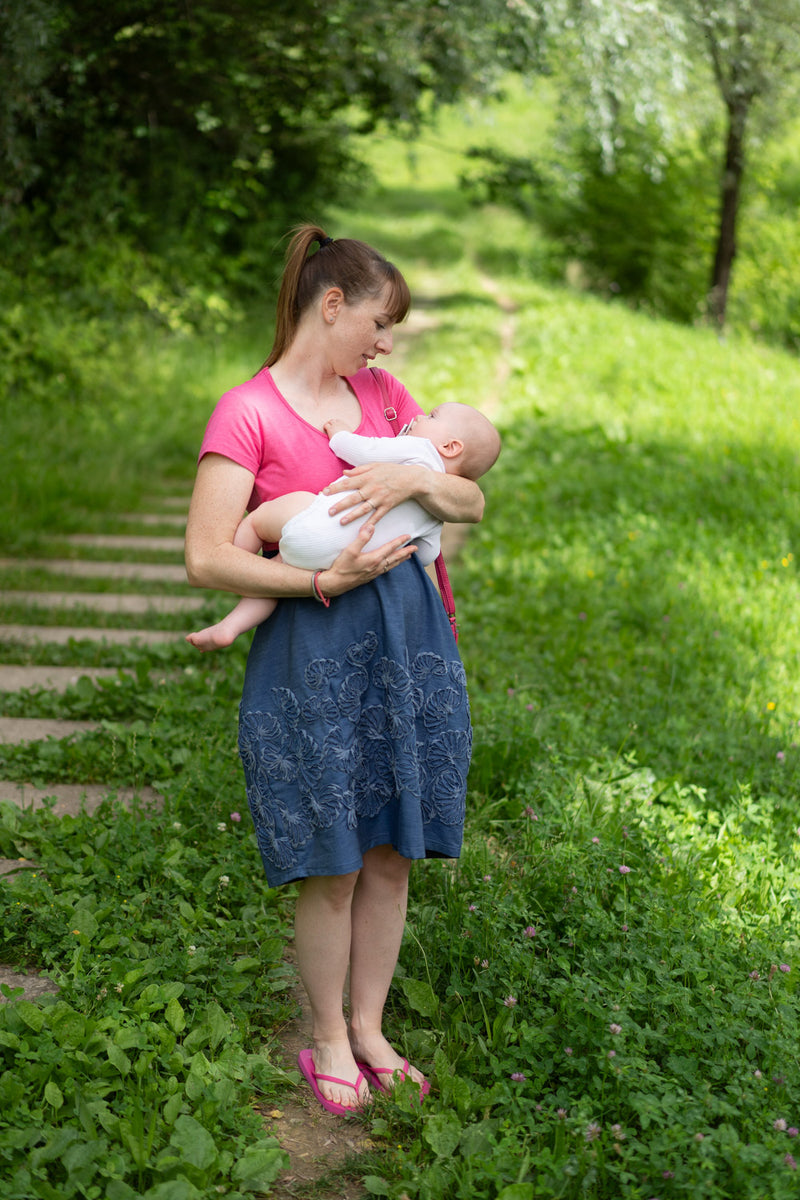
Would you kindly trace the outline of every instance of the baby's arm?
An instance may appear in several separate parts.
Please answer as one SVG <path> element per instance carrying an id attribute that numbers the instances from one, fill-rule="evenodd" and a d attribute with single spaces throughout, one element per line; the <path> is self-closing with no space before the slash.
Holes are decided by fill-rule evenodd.
<path id="1" fill-rule="evenodd" d="M 331 448 L 337 457 L 356 466 L 379 462 L 400 463 L 430 467 L 437 465 L 438 454 L 432 444 L 426 439 L 404 436 L 368 437 L 352 433 L 344 428 L 329 433 Z M 325 433 L 329 432 L 329 426 L 342 425 L 342 422 L 328 422 L 325 426 Z"/>

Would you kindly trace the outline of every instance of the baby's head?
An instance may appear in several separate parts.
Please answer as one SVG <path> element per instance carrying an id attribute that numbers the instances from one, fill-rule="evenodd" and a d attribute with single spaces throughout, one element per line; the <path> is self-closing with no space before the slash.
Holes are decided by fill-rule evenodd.
<path id="1" fill-rule="evenodd" d="M 416 417 L 405 431 L 407 435 L 426 438 L 432 442 L 443 459 L 447 472 L 475 480 L 487 472 L 494 464 L 500 452 L 501 444 L 499 434 L 491 422 L 476 409 L 462 403 L 448 402 L 437 407 L 428 414 Z"/>

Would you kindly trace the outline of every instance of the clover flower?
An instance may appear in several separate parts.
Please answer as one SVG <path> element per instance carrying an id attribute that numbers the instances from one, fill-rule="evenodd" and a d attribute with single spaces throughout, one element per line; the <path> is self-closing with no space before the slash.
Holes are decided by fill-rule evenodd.
<path id="1" fill-rule="evenodd" d="M 518 1072 L 513 1072 L 510 1077 L 512 1081 L 522 1083 L 526 1081 L 526 1077 L 524 1073 Z"/>
<path id="2" fill-rule="evenodd" d="M 616 1023 L 611 1023 L 609 1026 L 609 1032 L 615 1035 L 619 1035 L 622 1031 L 622 1026 Z"/>
<path id="3" fill-rule="evenodd" d="M 229 817 L 232 822 L 237 824 L 241 822 L 241 814 L 237 811 L 235 811 L 231 813 L 230 812 Z"/>
<path id="4" fill-rule="evenodd" d="M 631 868 L 626 864 L 621 864 L 618 869 L 620 874 L 625 875 L 631 872 Z"/>
<path id="5" fill-rule="evenodd" d="M 508 1008 L 515 1008 L 517 1004 L 517 1000 L 514 996 L 510 995 L 503 1000 L 504 1005 Z"/>
<path id="6" fill-rule="evenodd" d="M 226 875 L 222 875 L 219 880 L 219 884 L 223 887 L 227 887 L 230 882 L 230 878 Z"/>
<path id="7" fill-rule="evenodd" d="M 584 1137 L 587 1142 L 590 1142 L 596 1140 L 600 1137 L 602 1130 L 600 1125 L 596 1122 L 591 1122 L 587 1127 L 584 1133 Z"/>
<path id="8" fill-rule="evenodd" d="M 785 1156 L 784 1161 L 785 1165 L 791 1170 L 797 1170 L 797 1165 L 796 1161 L 792 1155 L 787 1153 Z"/>
<path id="9" fill-rule="evenodd" d="M 760 978 L 760 973 L 756 970 L 754 970 L 749 973 L 749 978 L 755 981 Z"/>
<path id="10" fill-rule="evenodd" d="M 789 964 L 784 963 L 779 965 L 779 970 L 784 973 L 790 973 L 790 968 Z"/>
<path id="11" fill-rule="evenodd" d="M 227 827 L 225 822 L 219 822 L 217 825 L 217 830 L 221 832 L 225 831 Z"/>
<path id="12" fill-rule="evenodd" d="M 787 1128 L 787 1124 L 786 1120 L 782 1118 L 777 1118 L 773 1123 L 773 1127 L 776 1131 L 781 1132 L 785 1131 Z"/>
<path id="13" fill-rule="evenodd" d="M 531 925 L 527 925 L 524 930 L 524 936 L 531 938 L 535 937 L 537 932 L 535 927 Z"/>

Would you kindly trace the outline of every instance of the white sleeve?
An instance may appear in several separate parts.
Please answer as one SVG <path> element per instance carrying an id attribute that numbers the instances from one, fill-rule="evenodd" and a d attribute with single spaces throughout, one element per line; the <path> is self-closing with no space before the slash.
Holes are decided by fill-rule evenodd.
<path id="1" fill-rule="evenodd" d="M 330 440 L 330 446 L 336 456 L 354 466 L 363 465 L 374 462 L 390 462 L 411 465 L 418 465 L 442 472 L 444 468 L 439 453 L 428 439 L 407 436 L 387 437 L 369 437 L 347 432 L 338 432 Z"/>

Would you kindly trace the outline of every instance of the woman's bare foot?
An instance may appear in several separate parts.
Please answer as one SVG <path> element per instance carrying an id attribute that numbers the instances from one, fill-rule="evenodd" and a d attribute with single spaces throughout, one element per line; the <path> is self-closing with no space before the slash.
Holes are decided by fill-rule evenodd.
<path id="1" fill-rule="evenodd" d="M 328 1044 L 316 1043 L 313 1052 L 314 1067 L 317 1077 L 317 1086 L 324 1097 L 332 1102 L 357 1109 L 368 1103 L 371 1098 L 368 1084 L 362 1075 L 357 1093 L 354 1087 L 360 1072 L 349 1044 Z M 342 1082 L 337 1084 L 320 1076 L 329 1076 Z"/>
<path id="2" fill-rule="evenodd" d="M 390 1090 L 394 1085 L 396 1071 L 421 1086 L 428 1084 L 426 1078 L 416 1067 L 412 1066 L 398 1054 L 382 1034 L 357 1038 L 351 1030 L 350 1042 L 356 1062 L 365 1065 L 376 1072 L 380 1072 L 378 1077 L 384 1090 Z"/>

